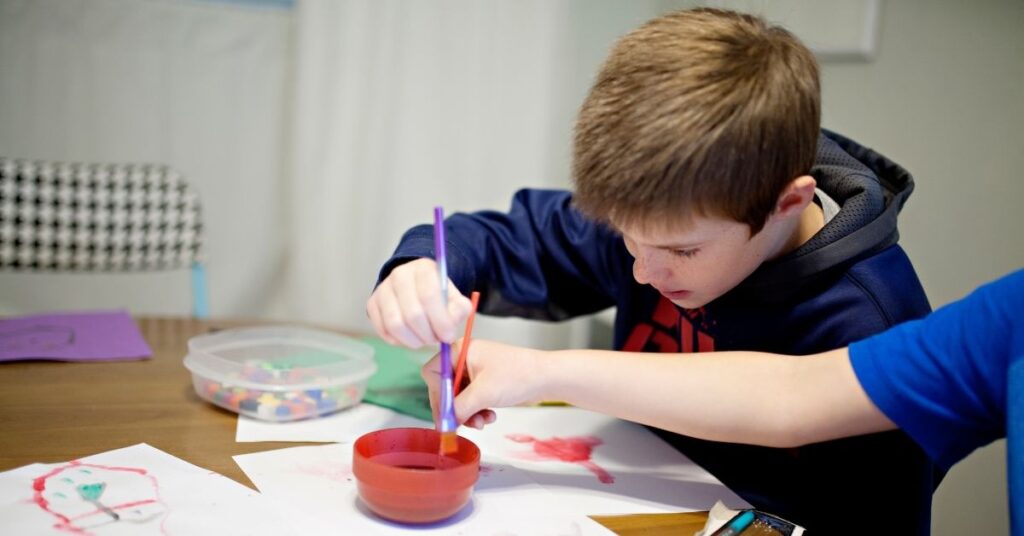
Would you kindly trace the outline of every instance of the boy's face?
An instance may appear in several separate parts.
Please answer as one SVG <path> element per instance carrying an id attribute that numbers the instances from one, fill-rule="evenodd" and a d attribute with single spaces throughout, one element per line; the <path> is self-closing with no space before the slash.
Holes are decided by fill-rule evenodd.
<path id="1" fill-rule="evenodd" d="M 637 282 L 651 285 L 676 305 L 689 309 L 701 307 L 728 292 L 758 268 L 763 261 L 772 257 L 784 246 L 788 234 L 771 216 L 762 231 L 751 237 L 748 225 L 730 219 L 695 216 L 688 225 L 678 230 L 657 230 L 620 228 L 626 247 L 634 258 L 633 275 Z"/>

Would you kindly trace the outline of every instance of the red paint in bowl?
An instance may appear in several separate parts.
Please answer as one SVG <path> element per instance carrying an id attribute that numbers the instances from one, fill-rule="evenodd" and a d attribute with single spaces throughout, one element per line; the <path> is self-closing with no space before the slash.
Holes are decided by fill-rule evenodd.
<path id="1" fill-rule="evenodd" d="M 375 513 L 384 518 L 404 523 L 427 523 L 439 521 L 452 516 L 468 503 L 479 474 L 480 450 L 473 442 L 459 436 L 457 453 L 443 456 L 439 455 L 440 435 L 436 430 L 417 428 L 393 428 L 367 433 L 355 441 L 353 449 L 353 473 L 356 478 L 359 497 Z"/>

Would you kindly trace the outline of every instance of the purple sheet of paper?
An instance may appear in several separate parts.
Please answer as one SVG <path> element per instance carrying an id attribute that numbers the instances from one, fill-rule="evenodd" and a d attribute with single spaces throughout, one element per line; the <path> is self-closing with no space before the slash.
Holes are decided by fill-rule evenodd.
<path id="1" fill-rule="evenodd" d="M 46 314 L 0 319 L 0 361 L 7 361 L 33 359 L 72 361 L 136 360 L 150 357 L 152 352 L 131 316 L 125 310 L 112 311 L 92 311 Z"/>

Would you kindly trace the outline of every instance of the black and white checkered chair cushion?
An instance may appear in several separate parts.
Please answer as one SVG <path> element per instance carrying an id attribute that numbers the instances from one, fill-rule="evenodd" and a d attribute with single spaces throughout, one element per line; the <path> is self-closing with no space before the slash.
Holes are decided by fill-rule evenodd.
<path id="1" fill-rule="evenodd" d="M 187 268 L 200 260 L 202 228 L 200 204 L 197 194 L 175 171 L 163 165 L 54 163 L 0 157 L 0 269 L 43 271 L 137 271 Z"/>

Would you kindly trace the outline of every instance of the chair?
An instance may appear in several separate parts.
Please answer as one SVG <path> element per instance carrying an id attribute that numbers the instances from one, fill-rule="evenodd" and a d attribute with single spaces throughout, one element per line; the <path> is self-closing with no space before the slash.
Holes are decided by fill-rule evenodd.
<path id="1" fill-rule="evenodd" d="M 199 198 L 194 190 L 177 172 L 165 165 L 60 163 L 0 157 L 0 269 L 21 271 L 88 272 L 145 271 L 190 268 L 193 297 L 193 315 L 198 318 L 208 318 L 207 285 L 202 253 L 202 224 Z"/>

